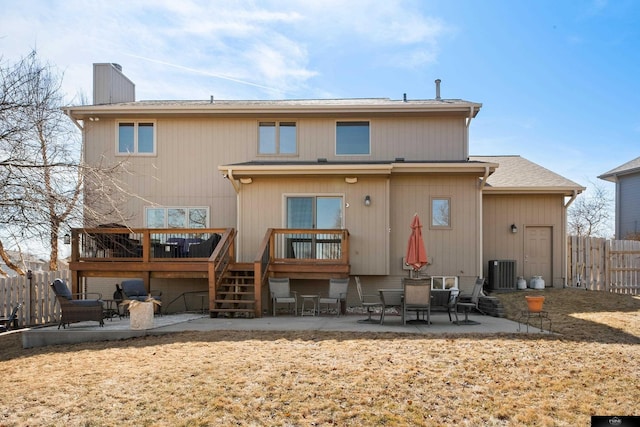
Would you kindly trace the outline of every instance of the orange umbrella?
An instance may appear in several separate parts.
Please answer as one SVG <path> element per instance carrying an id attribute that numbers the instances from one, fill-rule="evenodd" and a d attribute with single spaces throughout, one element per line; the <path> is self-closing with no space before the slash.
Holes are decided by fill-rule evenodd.
<path id="1" fill-rule="evenodd" d="M 406 265 L 411 266 L 414 271 L 417 271 L 425 265 L 426 265 L 428 261 L 422 233 L 422 226 L 418 214 L 416 213 L 412 221 L 411 226 L 412 231 L 408 243 L 405 261 Z"/>

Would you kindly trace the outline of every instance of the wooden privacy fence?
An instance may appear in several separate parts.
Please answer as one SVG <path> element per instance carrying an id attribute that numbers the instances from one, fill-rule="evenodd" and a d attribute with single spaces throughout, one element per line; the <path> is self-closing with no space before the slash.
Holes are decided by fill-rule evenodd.
<path id="1" fill-rule="evenodd" d="M 70 273 L 67 269 L 63 271 L 41 272 L 32 272 L 30 277 L 24 276 L 0 278 L 0 316 L 9 316 L 13 307 L 19 303 L 23 303 L 18 313 L 18 322 L 21 327 L 43 325 L 54 323 L 58 321 L 60 314 L 60 308 L 53 293 L 50 289 L 50 283 L 58 277 L 68 282 L 70 278 Z"/>
<path id="2" fill-rule="evenodd" d="M 569 285 L 594 290 L 601 290 L 624 294 L 640 295 L 640 241 L 618 240 L 612 240 L 597 238 L 570 236 L 568 238 L 567 263 L 569 271 Z"/>

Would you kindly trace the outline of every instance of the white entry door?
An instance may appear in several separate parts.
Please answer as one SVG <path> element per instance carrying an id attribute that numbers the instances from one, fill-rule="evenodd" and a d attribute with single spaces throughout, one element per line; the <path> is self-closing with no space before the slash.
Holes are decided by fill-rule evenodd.
<path id="1" fill-rule="evenodd" d="M 542 276 L 545 282 L 545 286 L 552 286 L 552 227 L 540 226 L 534 226 L 532 227 L 525 227 L 524 269 L 524 274 L 527 281 L 531 280 L 532 276 Z"/>

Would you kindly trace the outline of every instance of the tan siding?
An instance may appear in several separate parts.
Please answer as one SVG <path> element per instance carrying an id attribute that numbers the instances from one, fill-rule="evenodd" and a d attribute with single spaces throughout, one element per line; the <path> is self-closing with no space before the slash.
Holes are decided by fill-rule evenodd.
<path id="1" fill-rule="evenodd" d="M 210 206 L 212 220 L 210 225 L 216 227 L 236 225 L 236 198 L 233 188 L 221 175 L 217 169 L 219 165 L 258 159 L 314 160 L 321 157 L 331 160 L 387 160 L 402 156 L 410 160 L 461 160 L 464 129 L 460 119 L 450 118 L 433 119 L 413 118 L 386 119 L 372 118 L 372 156 L 335 156 L 335 118 L 298 119 L 299 157 L 257 157 L 257 119 L 162 119 L 156 121 L 157 157 L 115 157 L 115 121 L 104 119 L 99 122 L 86 122 L 87 148 L 87 161 L 98 163 L 104 154 L 107 163 L 114 164 L 124 161 L 130 173 L 121 174 L 121 178 L 129 193 L 140 197 L 130 197 L 123 209 L 127 214 L 136 218 L 129 225 L 144 226 L 143 207 L 153 204 L 165 206 Z"/>
<path id="2" fill-rule="evenodd" d="M 477 177 L 465 176 L 394 178 L 391 183 L 391 203 L 394 208 L 391 223 L 392 230 L 391 243 L 392 275 L 407 276 L 408 272 L 402 270 L 401 259 L 405 252 L 410 230 L 409 226 L 414 213 L 418 213 L 423 224 L 423 235 L 428 256 L 431 264 L 426 270 L 426 274 L 461 276 L 461 283 L 467 283 L 481 273 L 477 269 L 479 253 L 477 244 L 478 231 L 475 225 L 479 214 Z M 448 229 L 430 229 L 430 201 L 432 196 L 451 198 L 451 217 L 452 227 Z"/>
<path id="3" fill-rule="evenodd" d="M 466 130 L 462 119 L 450 118 L 395 118 L 391 119 L 377 118 L 369 118 L 371 125 L 371 154 L 356 156 L 336 156 L 335 151 L 335 136 L 336 118 L 306 118 L 297 120 L 299 151 L 297 159 L 304 160 L 315 160 L 319 158 L 326 158 L 330 160 L 354 160 L 358 161 L 377 160 L 392 160 L 398 157 L 403 157 L 408 160 L 440 160 L 445 161 L 456 160 L 460 161 L 466 160 L 464 148 L 464 138 Z M 292 159 L 292 156 L 260 156 L 261 159 Z M 254 151 L 248 153 L 248 159 L 258 158 Z M 257 121 L 253 122 L 257 129 Z M 257 144 L 253 143 L 252 148 Z"/>
<path id="4" fill-rule="evenodd" d="M 284 199 L 285 195 L 333 195 L 344 196 L 344 202 L 350 206 L 344 208 L 345 227 L 350 233 L 350 249 L 351 270 L 353 274 L 388 274 L 388 212 L 386 179 L 376 178 L 360 178 L 357 184 L 346 184 L 343 177 L 313 179 L 307 178 L 288 179 L 254 178 L 253 183 L 241 186 L 240 197 L 241 209 L 244 214 L 240 221 L 239 230 L 240 259 L 244 261 L 252 261 L 268 227 L 279 228 L 285 226 L 284 221 L 285 210 Z M 369 194 L 373 202 L 370 207 L 364 207 L 364 196 Z"/>
<path id="5" fill-rule="evenodd" d="M 483 266 L 487 275 L 488 261 L 496 259 L 512 259 L 517 261 L 517 276 L 524 276 L 524 249 L 525 227 L 544 226 L 552 227 L 552 281 L 554 286 L 562 286 L 564 273 L 562 256 L 563 252 L 562 244 L 564 243 L 563 221 L 564 209 L 562 196 L 552 195 L 532 195 L 528 196 L 508 195 L 485 195 L 483 202 Z M 510 229 L 511 224 L 516 224 L 518 231 L 515 235 Z"/>
<path id="6" fill-rule="evenodd" d="M 372 146 L 375 158 L 381 160 L 402 157 L 408 160 L 441 160 L 445 161 L 454 160 L 466 160 L 464 153 L 464 139 L 465 129 L 461 119 L 451 118 L 426 119 L 404 118 L 372 119 Z"/>

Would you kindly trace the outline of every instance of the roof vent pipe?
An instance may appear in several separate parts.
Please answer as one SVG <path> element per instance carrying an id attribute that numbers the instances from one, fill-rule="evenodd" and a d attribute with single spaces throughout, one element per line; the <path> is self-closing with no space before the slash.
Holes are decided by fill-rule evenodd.
<path id="1" fill-rule="evenodd" d="M 435 81 L 436 89 L 436 100 L 441 100 L 440 89 L 440 85 L 441 81 L 440 79 L 436 79 Z"/>
<path id="2" fill-rule="evenodd" d="M 210 97 L 210 103 L 213 104 L 214 102 L 214 97 L 212 94 Z"/>
<path id="3" fill-rule="evenodd" d="M 403 95 L 403 102 L 407 102 L 407 95 L 405 92 Z"/>

